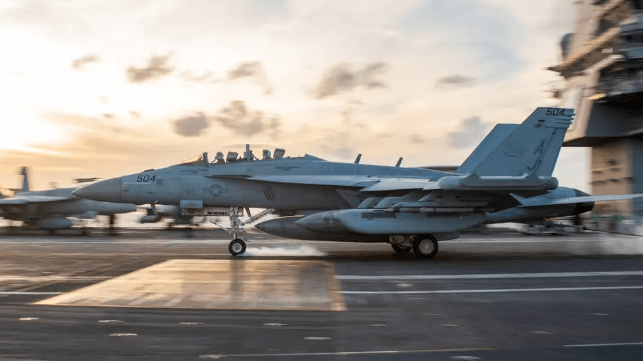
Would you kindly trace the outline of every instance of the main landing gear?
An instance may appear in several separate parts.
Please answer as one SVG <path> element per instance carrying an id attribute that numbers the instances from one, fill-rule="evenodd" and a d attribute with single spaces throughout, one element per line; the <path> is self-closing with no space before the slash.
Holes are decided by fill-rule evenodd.
<path id="1" fill-rule="evenodd" d="M 239 207 L 233 206 L 235 207 L 230 207 L 229 217 L 230 221 L 230 228 L 223 227 L 211 221 L 214 224 L 225 230 L 233 236 L 233 239 L 230 243 L 228 248 L 230 253 L 234 256 L 242 255 L 246 250 L 246 242 L 248 242 L 244 227 L 244 226 L 254 222 L 270 214 L 276 210 L 274 208 L 265 210 L 251 217 L 250 211 L 247 207 L 246 210 L 250 218 L 245 221 L 241 221 L 238 216 L 243 215 L 243 209 L 239 213 Z"/>
<path id="2" fill-rule="evenodd" d="M 437 254 L 438 250 L 438 242 L 433 236 L 429 235 L 423 235 L 415 238 L 413 245 L 413 250 L 417 258 L 424 259 L 428 259 L 432 258 Z"/>
<path id="3" fill-rule="evenodd" d="M 438 251 L 438 241 L 431 235 L 397 235 L 395 236 L 390 236 L 389 241 L 394 251 L 400 254 L 406 254 L 412 250 L 418 259 L 429 259 L 434 257 Z"/>
<path id="4" fill-rule="evenodd" d="M 116 234 L 115 221 L 116 223 L 116 216 L 115 214 L 111 214 L 109 215 L 108 224 L 108 235 L 111 236 L 115 236 Z"/>
<path id="5" fill-rule="evenodd" d="M 401 254 L 405 254 L 411 251 L 412 247 L 413 246 L 402 246 L 394 244 L 391 244 L 392 247 L 395 252 Z"/>

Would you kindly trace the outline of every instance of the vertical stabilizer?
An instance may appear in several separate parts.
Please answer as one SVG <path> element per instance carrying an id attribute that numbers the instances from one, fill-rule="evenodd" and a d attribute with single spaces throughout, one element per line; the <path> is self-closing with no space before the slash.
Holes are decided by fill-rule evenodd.
<path id="1" fill-rule="evenodd" d="M 521 124 L 514 129 L 509 135 L 497 145 L 500 135 L 496 135 L 496 139 L 492 139 L 488 144 L 496 143 L 497 147 L 490 149 L 491 145 L 484 146 L 488 149 L 481 149 L 479 153 L 483 155 L 474 157 L 478 149 L 467 159 L 461 168 L 468 164 L 463 173 L 474 173 L 480 176 L 521 176 L 527 174 L 531 176 L 551 176 L 554 168 L 567 130 L 571 124 L 574 113 L 573 109 L 539 107 Z M 492 133 L 481 144 L 481 148 Z M 471 157 L 475 159 L 468 163 Z"/>
<path id="2" fill-rule="evenodd" d="M 456 171 L 456 173 L 465 174 L 470 173 L 497 147 L 518 127 L 521 125 L 517 124 L 497 124 L 478 146 Z"/>

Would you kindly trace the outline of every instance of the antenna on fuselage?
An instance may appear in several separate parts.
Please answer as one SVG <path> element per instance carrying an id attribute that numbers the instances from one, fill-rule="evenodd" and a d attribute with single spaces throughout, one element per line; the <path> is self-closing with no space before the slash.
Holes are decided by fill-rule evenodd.
<path id="1" fill-rule="evenodd" d="M 403 159 L 403 157 L 400 157 L 395 166 L 396 167 L 400 167 Z"/>
<path id="2" fill-rule="evenodd" d="M 254 160 L 254 156 L 251 150 L 250 149 L 250 145 L 248 144 L 246 144 L 246 149 L 244 155 L 246 161 L 250 161 Z"/>
<path id="3" fill-rule="evenodd" d="M 354 162 L 355 164 L 359 164 L 361 160 L 362 155 L 363 154 L 359 153 Z"/>

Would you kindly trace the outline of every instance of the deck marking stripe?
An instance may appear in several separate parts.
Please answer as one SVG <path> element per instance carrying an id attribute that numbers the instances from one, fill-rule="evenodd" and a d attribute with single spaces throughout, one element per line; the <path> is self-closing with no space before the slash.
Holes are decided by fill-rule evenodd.
<path id="1" fill-rule="evenodd" d="M 471 243 L 475 244 L 492 243 L 532 243 L 530 244 L 539 243 L 554 243 L 577 242 L 604 242 L 604 239 L 565 239 L 567 240 L 557 239 L 549 240 L 537 239 L 537 237 L 532 237 L 532 239 L 526 240 L 462 240 L 458 239 L 446 241 L 443 242 L 452 242 L 452 244 L 459 243 Z"/>
<path id="2" fill-rule="evenodd" d="M 520 292 L 532 292 L 555 291 L 579 291 L 602 290 L 618 290 L 639 289 L 643 289 L 643 286 L 614 286 L 610 287 L 581 287 L 571 288 L 567 287 L 563 288 L 541 288 L 519 289 L 489 289 L 467 290 L 439 290 L 417 291 L 342 291 L 343 294 L 356 294 L 360 295 L 379 294 L 446 294 L 469 293 L 497 293 Z"/>
<path id="3" fill-rule="evenodd" d="M 609 272 L 571 272 L 549 273 L 520 273 L 498 274 L 473 274 L 451 275 L 385 275 L 381 276 L 371 275 L 336 275 L 337 279 L 344 281 L 357 280 L 430 280 L 453 279 L 489 279 L 512 278 L 552 278 L 575 277 L 592 277 L 615 276 L 643 276 L 643 271 L 617 271 Z"/>
<path id="4" fill-rule="evenodd" d="M 611 343 L 593 344 L 589 344 L 569 345 L 564 345 L 563 347 L 573 348 L 576 347 L 597 347 L 618 346 L 630 346 L 643 345 L 643 342 L 634 342 L 630 343 Z"/>
<path id="5" fill-rule="evenodd" d="M 59 281 L 74 281 L 97 280 L 102 280 L 107 279 L 112 277 L 104 276 L 0 276 L 0 282 L 8 282 L 25 281 L 36 282 Z"/>
<path id="6" fill-rule="evenodd" d="M 0 291 L 0 295 L 59 295 L 65 293 L 63 292 L 39 292 L 19 291 Z"/>
<path id="7" fill-rule="evenodd" d="M 435 349 L 413 350 L 392 350 L 370 351 L 350 351 L 306 353 L 292 353 L 270 354 L 230 354 L 226 355 L 208 354 L 200 355 L 199 358 L 216 358 L 245 357 L 267 357 L 310 356 L 340 356 L 361 355 L 384 354 L 400 354 L 423 353 L 452 352 L 488 351 L 494 349 L 490 348 L 462 348 L 458 349 L 454 348 L 455 349 Z"/>

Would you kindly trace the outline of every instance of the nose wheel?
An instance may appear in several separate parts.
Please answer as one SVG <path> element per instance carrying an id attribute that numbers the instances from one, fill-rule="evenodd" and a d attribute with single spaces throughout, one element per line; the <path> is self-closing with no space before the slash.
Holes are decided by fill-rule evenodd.
<path id="1" fill-rule="evenodd" d="M 244 253 L 246 250 L 246 243 L 241 239 L 236 239 L 232 240 L 229 245 L 229 251 L 233 256 L 237 256 Z"/>

